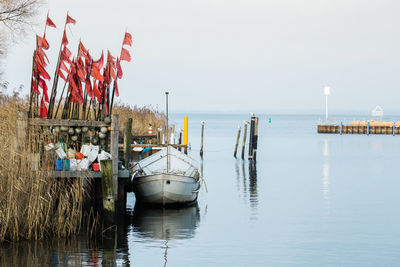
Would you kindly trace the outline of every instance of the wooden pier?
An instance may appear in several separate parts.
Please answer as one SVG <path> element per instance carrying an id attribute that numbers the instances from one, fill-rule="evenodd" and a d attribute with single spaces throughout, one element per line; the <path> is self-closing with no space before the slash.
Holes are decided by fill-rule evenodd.
<path id="1" fill-rule="evenodd" d="M 132 191 L 131 175 L 128 169 L 128 163 L 137 159 L 143 148 L 151 147 L 151 150 L 159 150 L 166 146 L 165 144 L 133 144 L 134 140 L 139 141 L 160 139 L 156 135 L 142 136 L 131 136 L 131 129 L 132 125 L 131 120 L 125 125 L 123 143 L 120 142 L 119 133 L 119 115 L 112 115 L 111 123 L 107 124 L 101 121 L 67 120 L 28 118 L 27 112 L 20 112 L 19 116 L 17 132 L 16 149 L 19 143 L 18 140 L 25 139 L 27 130 L 32 125 L 43 127 L 54 127 L 58 126 L 77 127 L 89 127 L 94 128 L 107 127 L 109 131 L 107 150 L 111 155 L 111 160 L 105 160 L 101 161 L 101 171 L 94 171 L 90 170 L 82 171 L 78 171 L 36 170 L 36 172 L 50 172 L 50 175 L 56 179 L 83 179 L 88 198 L 84 201 L 102 203 L 103 210 L 112 213 L 125 208 L 127 193 Z M 171 146 L 181 149 L 187 149 L 187 145 L 177 144 Z M 152 153 L 146 152 L 145 156 Z"/>
<path id="2" fill-rule="evenodd" d="M 400 134 L 400 123 L 396 122 L 380 122 L 369 121 L 365 122 L 352 122 L 348 125 L 342 124 L 344 123 L 338 124 L 319 124 L 317 127 L 317 133 L 336 134 L 379 134 L 392 135 L 396 135 Z"/>

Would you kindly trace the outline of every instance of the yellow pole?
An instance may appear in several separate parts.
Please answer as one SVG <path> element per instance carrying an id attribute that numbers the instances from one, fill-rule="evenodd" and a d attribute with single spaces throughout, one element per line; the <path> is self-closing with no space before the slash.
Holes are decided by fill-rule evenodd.
<path id="1" fill-rule="evenodd" d="M 186 115 L 184 118 L 184 145 L 186 146 L 185 148 L 185 152 L 187 153 L 188 137 L 188 118 Z"/>

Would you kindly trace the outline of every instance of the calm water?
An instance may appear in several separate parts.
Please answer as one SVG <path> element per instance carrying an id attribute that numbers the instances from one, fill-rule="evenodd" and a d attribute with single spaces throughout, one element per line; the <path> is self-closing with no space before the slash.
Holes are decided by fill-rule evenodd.
<path id="1" fill-rule="evenodd" d="M 96 266 L 252 266 L 400 266 L 400 167 L 400 137 L 374 135 L 317 135 L 316 130 L 318 116 L 260 116 L 258 161 L 254 167 L 246 161 L 233 159 L 233 151 L 237 128 L 250 115 L 190 115 L 190 129 L 191 155 L 199 160 L 200 121 L 205 120 L 205 156 L 201 163 L 208 189 L 208 193 L 203 189 L 199 196 L 198 206 L 178 210 L 142 209 L 136 207 L 133 193 L 128 196 L 127 214 L 121 217 L 116 234 L 88 242 L 83 238 L 66 241 L 21 242 L 15 245 L 3 246 L 0 250 L 0 261 L 3 265 Z M 183 115 L 175 114 L 172 119 L 182 128 Z M 268 117 L 272 117 L 272 123 L 268 123 Z"/>

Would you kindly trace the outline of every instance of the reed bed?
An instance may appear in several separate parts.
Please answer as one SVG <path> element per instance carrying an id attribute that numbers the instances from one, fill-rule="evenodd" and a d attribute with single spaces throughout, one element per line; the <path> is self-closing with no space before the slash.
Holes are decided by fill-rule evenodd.
<path id="1" fill-rule="evenodd" d="M 85 182 L 83 178 L 75 179 L 57 179 L 51 176 L 46 170 L 54 168 L 54 154 L 44 152 L 44 147 L 51 138 L 51 133 L 49 129 L 32 126 L 28 126 L 28 133 L 22 138 L 17 138 L 18 110 L 27 110 L 28 100 L 16 94 L 10 96 L 0 91 L 0 241 L 36 240 L 48 237 L 68 237 L 78 234 L 82 228 L 82 232 L 95 234 L 99 224 L 99 215 L 91 210 L 90 213 L 83 214 L 83 201 L 87 194 L 85 183 L 90 182 L 90 178 Z M 119 103 L 114 106 L 113 112 L 120 115 L 120 129 L 123 130 L 125 123 L 129 118 L 133 118 L 132 134 L 137 135 L 147 134 L 148 125 L 152 124 L 154 134 L 158 127 L 163 127 L 165 115 L 151 107 L 137 107 Z"/>

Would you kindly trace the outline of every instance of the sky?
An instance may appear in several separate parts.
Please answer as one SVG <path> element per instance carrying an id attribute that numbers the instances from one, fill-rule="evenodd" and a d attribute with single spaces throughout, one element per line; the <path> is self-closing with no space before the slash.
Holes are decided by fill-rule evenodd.
<path id="1" fill-rule="evenodd" d="M 99 57 L 102 49 L 111 51 L 114 56 L 119 55 L 125 30 L 133 34 L 132 63 L 123 62 L 124 76 L 120 82 L 120 101 L 133 105 L 151 105 L 163 111 L 165 104 L 165 90 L 170 92 L 170 112 L 202 112 L 325 113 L 324 86 L 330 86 L 329 107 L 331 113 L 355 113 L 368 114 L 378 104 L 387 112 L 400 114 L 400 51 L 400 2 L 392 0 L 248 0 L 116 0 L 112 1 L 98 0 L 48 0 L 38 17 L 38 24 L 17 44 L 12 46 L 5 61 L 5 78 L 14 88 L 24 84 L 26 94 L 29 89 L 35 33 L 42 34 L 47 10 L 58 29 L 47 29 L 47 38 L 51 46 L 48 53 L 51 64 L 47 70 L 53 75 L 67 10 L 77 23 L 69 27 L 67 34 L 70 40 L 69 48 L 75 52 L 80 38 L 95 58 Z"/>

